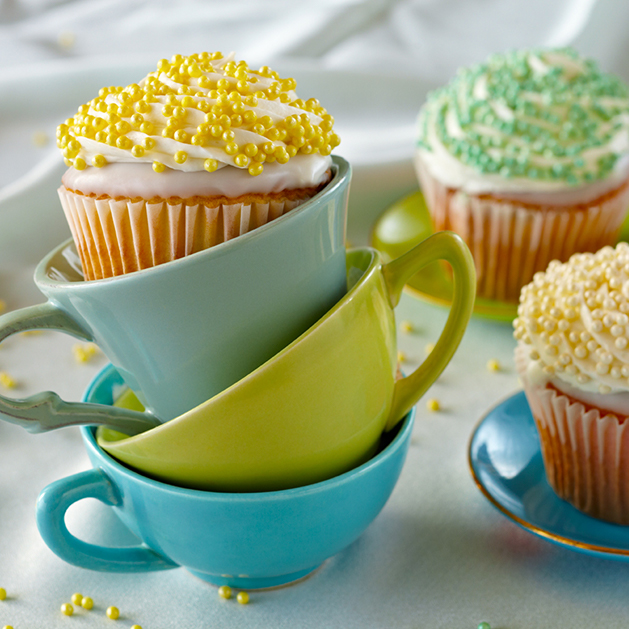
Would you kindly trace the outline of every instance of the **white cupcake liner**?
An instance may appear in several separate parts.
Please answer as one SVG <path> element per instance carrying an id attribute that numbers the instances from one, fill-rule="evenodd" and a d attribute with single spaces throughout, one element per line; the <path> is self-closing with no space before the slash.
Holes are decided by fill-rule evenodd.
<path id="1" fill-rule="evenodd" d="M 477 294 L 482 297 L 513 302 L 517 301 L 522 287 L 531 281 L 536 272 L 545 270 L 551 260 L 567 261 L 573 253 L 595 251 L 606 245 L 615 245 L 624 219 L 629 209 L 629 185 L 625 184 L 590 204 L 577 204 L 570 206 L 532 206 L 487 196 L 475 196 L 445 187 L 431 175 L 421 160 L 416 159 L 417 172 L 436 231 L 451 230 L 459 234 L 471 250 L 477 270 Z"/>
<path id="2" fill-rule="evenodd" d="M 588 515 L 619 524 L 629 524 L 629 421 L 610 412 L 594 409 L 552 388 L 533 385 L 521 374 L 526 396 L 530 406 L 540 438 L 541 449 L 548 482 L 557 495 Z"/>
<path id="3" fill-rule="evenodd" d="M 183 201 L 174 204 L 164 200 L 157 202 L 105 199 L 97 199 L 70 191 L 62 186 L 58 191 L 62 206 L 82 262 L 85 278 L 91 280 L 120 275 L 151 267 L 195 253 L 239 236 L 275 219 L 303 203 L 307 199 L 270 201 L 247 204 L 240 203 L 209 206 L 202 204 L 190 205 Z"/>

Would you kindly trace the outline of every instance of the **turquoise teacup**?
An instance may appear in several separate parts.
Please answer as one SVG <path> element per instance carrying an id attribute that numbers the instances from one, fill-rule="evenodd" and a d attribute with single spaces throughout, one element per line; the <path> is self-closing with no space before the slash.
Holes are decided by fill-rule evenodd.
<path id="1" fill-rule="evenodd" d="M 351 471 L 323 482 L 284 491 L 249 493 L 219 493 L 180 488 L 150 479 L 130 470 L 107 455 L 96 443 L 92 427 L 82 427 L 82 434 L 93 469 L 56 481 L 42 491 L 37 506 L 37 522 L 41 536 L 52 551 L 68 563 L 93 570 L 117 572 L 143 572 L 183 567 L 209 583 L 250 589 L 277 586 L 300 579 L 314 570 L 324 561 L 356 540 L 383 508 L 397 481 L 407 453 L 413 426 L 412 410 L 386 438 L 380 451 L 367 462 Z M 143 542 L 137 546 L 113 548 L 89 544 L 70 534 L 64 523 L 65 512 L 73 503 L 85 498 L 95 498 L 112 507 L 123 522 Z M 101 390 L 104 397 L 112 394 Z"/>
<path id="2" fill-rule="evenodd" d="M 0 316 L 0 341 L 9 335 L 27 329 L 53 328 L 97 343 L 146 407 L 163 421 L 170 420 L 199 405 L 236 382 L 270 359 L 324 315 L 346 293 L 345 248 L 346 211 L 351 171 L 344 159 L 334 156 L 333 179 L 319 194 L 285 215 L 242 236 L 175 261 L 118 277 L 84 282 L 73 242 L 67 241 L 44 258 L 35 271 L 35 282 L 49 302 Z M 41 410 L 46 403 L 57 410 L 61 407 L 53 395 L 39 395 L 18 404 L 0 396 L 0 415 L 19 418 L 34 406 Z M 80 415 L 81 409 L 69 404 L 62 411 Z"/>

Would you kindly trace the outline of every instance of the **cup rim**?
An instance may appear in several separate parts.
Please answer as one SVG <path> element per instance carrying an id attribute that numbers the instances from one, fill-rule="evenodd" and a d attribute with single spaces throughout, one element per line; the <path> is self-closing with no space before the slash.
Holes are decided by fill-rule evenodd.
<path id="1" fill-rule="evenodd" d="M 53 288 L 68 288 L 72 286 L 72 290 L 88 290 L 94 286 L 107 284 L 113 282 L 131 282 L 141 275 L 163 273 L 168 269 L 172 269 L 174 265 L 178 268 L 199 263 L 207 257 L 218 257 L 226 254 L 235 246 L 241 246 L 254 239 L 263 237 L 267 230 L 285 222 L 303 213 L 315 202 L 325 202 L 325 198 L 333 193 L 347 181 L 351 178 L 351 166 L 345 159 L 338 155 L 332 155 L 332 166 L 333 176 L 331 180 L 322 190 L 299 206 L 274 220 L 244 234 L 198 252 L 158 265 L 116 276 L 93 280 L 69 281 L 58 280 L 50 276 L 48 270 L 53 259 L 62 251 L 73 243 L 73 238 L 67 239 L 44 256 L 37 265 L 34 274 L 34 279 L 37 285 Z"/>
<path id="2" fill-rule="evenodd" d="M 80 428 L 86 448 L 105 463 L 106 467 L 100 466 L 107 474 L 107 467 L 113 467 L 116 473 L 124 476 L 131 481 L 166 492 L 186 495 L 192 498 L 229 502 L 257 502 L 273 500 L 284 500 L 329 491 L 353 481 L 381 465 L 398 451 L 410 437 L 414 422 L 417 407 L 413 407 L 395 427 L 399 427 L 398 432 L 390 443 L 382 450 L 363 464 L 344 473 L 323 481 L 307 485 L 281 490 L 253 492 L 218 492 L 182 487 L 165 483 L 141 474 L 124 465 L 101 448 L 96 441 L 96 426 L 84 426 Z M 84 397 L 86 399 L 94 384 L 105 372 L 113 367 L 110 363 L 95 377 Z"/>

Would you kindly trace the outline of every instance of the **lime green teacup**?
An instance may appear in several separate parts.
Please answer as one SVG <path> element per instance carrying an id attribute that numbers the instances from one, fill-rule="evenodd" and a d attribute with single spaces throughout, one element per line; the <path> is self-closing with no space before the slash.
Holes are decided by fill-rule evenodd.
<path id="1" fill-rule="evenodd" d="M 432 236 L 398 259 L 384 265 L 377 250 L 364 248 L 347 253 L 347 265 L 350 290 L 323 318 L 282 351 L 246 377 L 198 407 L 161 426 L 130 438 L 102 427 L 98 432 L 98 443 L 108 453 L 137 470 L 165 482 L 192 488 L 233 492 L 270 491 L 305 485 L 326 479 L 356 467 L 374 454 L 383 430 L 390 430 L 412 407 L 444 369 L 458 346 L 472 311 L 475 280 L 472 258 L 463 241 L 453 233 L 443 232 Z M 396 382 L 397 356 L 394 309 L 406 280 L 438 258 L 449 261 L 454 271 L 455 294 L 448 320 L 433 351 L 416 371 Z"/>

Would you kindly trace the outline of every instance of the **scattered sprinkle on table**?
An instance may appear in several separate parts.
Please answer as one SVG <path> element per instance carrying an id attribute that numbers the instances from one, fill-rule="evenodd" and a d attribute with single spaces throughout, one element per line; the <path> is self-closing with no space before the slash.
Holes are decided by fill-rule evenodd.
<path id="1" fill-rule="evenodd" d="M 71 602 L 75 605 L 77 606 L 81 606 L 83 598 L 83 595 L 80 593 L 74 593 L 71 598 Z"/>
<path id="2" fill-rule="evenodd" d="M 83 597 L 81 601 L 81 607 L 87 610 L 91 610 L 92 609 L 94 604 L 92 598 L 88 597 Z"/>
<path id="3" fill-rule="evenodd" d="M 77 362 L 82 363 L 88 362 L 90 360 L 98 353 L 98 348 L 94 343 L 79 344 L 81 343 L 73 345 L 72 349 L 74 356 Z"/>
<path id="4" fill-rule="evenodd" d="M 67 31 L 60 33 L 57 39 L 57 42 L 60 47 L 64 49 L 69 49 L 74 46 L 76 41 L 76 37 L 74 33 L 70 31 Z"/>
<path id="5" fill-rule="evenodd" d="M 406 362 L 407 357 L 406 354 L 402 351 L 398 351 L 397 356 L 397 361 L 401 363 Z"/>
<path id="6" fill-rule="evenodd" d="M 425 346 L 425 351 L 426 355 L 430 354 L 434 349 L 435 345 L 434 343 L 430 343 Z"/>
<path id="7" fill-rule="evenodd" d="M 440 410 L 440 404 L 438 400 L 434 398 L 431 398 L 427 400 L 426 404 L 426 408 L 430 411 L 431 411 L 435 412 Z"/>
<path id="8" fill-rule="evenodd" d="M 141 629 L 143 628 L 139 625 L 137 624 L 133 624 L 135 625 L 132 625 L 131 629 Z"/>
<path id="9" fill-rule="evenodd" d="M 13 626 L 9 625 L 6 625 L 2 628 L 5 629 L 14 629 Z"/>
<path id="10" fill-rule="evenodd" d="M 486 368 L 490 371 L 495 372 L 499 371 L 501 367 L 499 361 L 496 359 L 490 359 L 487 363 Z"/>
<path id="11" fill-rule="evenodd" d="M 0 313 L 4 312 L 6 309 L 7 308 L 6 303 L 5 301 L 0 299 Z"/>
<path id="12" fill-rule="evenodd" d="M 6 599 L 7 595 L 5 588 L 0 587 L 0 601 L 2 601 Z"/>
<path id="13" fill-rule="evenodd" d="M 247 592 L 245 591 L 239 591 L 237 595 L 237 602 L 244 605 L 249 603 L 249 596 Z"/>
<path id="14" fill-rule="evenodd" d="M 120 614 L 118 608 L 114 606 L 111 606 L 107 608 L 106 613 L 107 617 L 112 620 L 116 620 L 118 619 Z"/>
<path id="15" fill-rule="evenodd" d="M 232 594 L 232 589 L 228 586 L 224 585 L 219 587 L 218 592 L 219 596 L 222 598 L 227 599 L 231 598 Z"/>
<path id="16" fill-rule="evenodd" d="M 0 372 L 0 382 L 5 388 L 12 389 L 17 386 L 16 382 L 8 373 L 3 371 L 4 372 Z"/>
<path id="17" fill-rule="evenodd" d="M 413 324 L 409 321 L 402 321 L 400 325 L 400 330 L 404 333 L 408 334 L 412 332 L 414 328 Z"/>
<path id="18" fill-rule="evenodd" d="M 45 132 L 41 131 L 36 131 L 32 136 L 32 141 L 34 145 L 39 147 L 43 147 L 47 145 L 49 141 L 49 136 Z"/>
<path id="19" fill-rule="evenodd" d="M 478 624 L 477 629 L 491 629 L 490 624 L 487 622 L 483 621 Z"/>
<path id="20" fill-rule="evenodd" d="M 72 616 L 74 611 L 74 609 L 72 605 L 68 603 L 63 603 L 65 604 L 62 604 L 60 609 L 62 614 L 66 615 L 67 616 Z"/>

